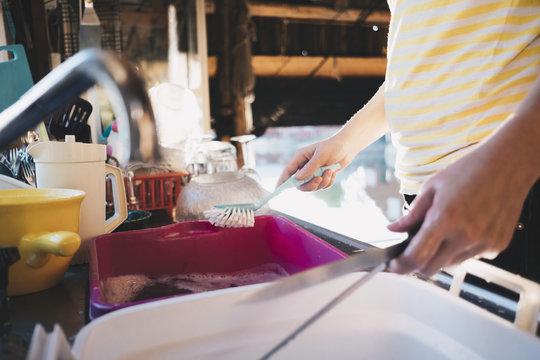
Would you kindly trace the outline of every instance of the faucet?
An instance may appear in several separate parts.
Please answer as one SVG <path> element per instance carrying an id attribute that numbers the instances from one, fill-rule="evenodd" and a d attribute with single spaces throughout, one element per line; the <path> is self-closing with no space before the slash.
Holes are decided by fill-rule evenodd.
<path id="1" fill-rule="evenodd" d="M 92 86 L 97 84 L 105 89 L 116 117 L 118 126 L 118 133 L 124 147 L 124 156 L 118 159 L 121 164 L 126 164 L 130 161 L 141 161 L 146 162 L 159 159 L 159 155 L 156 126 L 153 111 L 143 81 L 132 66 L 112 52 L 96 49 L 87 49 L 80 52 L 71 57 L 58 66 L 20 97 L 17 101 L 0 113 L 0 149 L 4 149 L 26 132 L 32 129 L 56 110 Z"/>

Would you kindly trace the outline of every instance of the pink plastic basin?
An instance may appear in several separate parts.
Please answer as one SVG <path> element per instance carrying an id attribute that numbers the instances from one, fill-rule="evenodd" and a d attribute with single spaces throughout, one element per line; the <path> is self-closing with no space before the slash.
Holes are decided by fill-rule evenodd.
<path id="1" fill-rule="evenodd" d="M 108 234 L 97 237 L 90 241 L 90 320 L 114 310 L 163 298 L 114 304 L 103 301 L 102 290 L 102 282 L 110 277 L 135 274 L 150 276 L 185 274 L 199 274 L 232 273 L 271 263 L 281 266 L 287 273 L 291 274 L 332 261 L 347 257 L 347 255 L 283 217 L 270 215 L 257 217 L 254 227 L 225 229 L 216 227 L 205 221 L 184 222 L 157 228 Z"/>

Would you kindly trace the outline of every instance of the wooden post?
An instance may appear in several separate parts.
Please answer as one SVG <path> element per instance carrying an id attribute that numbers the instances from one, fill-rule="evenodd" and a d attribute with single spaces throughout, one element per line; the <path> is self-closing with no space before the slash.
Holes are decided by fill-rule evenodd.
<path id="1" fill-rule="evenodd" d="M 246 0 L 224 0 L 216 4 L 216 13 L 218 25 L 218 31 L 221 37 L 217 60 L 216 82 L 218 103 L 215 109 L 215 122 L 214 127 L 219 140 L 227 141 L 233 136 L 243 135 L 250 132 L 252 120 L 246 118 L 246 106 L 251 106 L 253 96 L 254 78 L 251 60 L 251 38 L 248 9 Z M 239 167 L 243 164 L 242 154 L 238 147 Z"/>
<path id="2" fill-rule="evenodd" d="M 216 16 L 218 44 L 217 53 L 217 67 L 215 79 L 217 92 L 216 97 L 217 101 L 215 107 L 215 121 L 214 126 L 218 139 L 222 140 L 232 135 L 233 113 L 234 113 L 233 106 L 231 86 L 231 46 L 230 17 L 231 7 L 233 0 L 221 0 L 216 6 Z"/>

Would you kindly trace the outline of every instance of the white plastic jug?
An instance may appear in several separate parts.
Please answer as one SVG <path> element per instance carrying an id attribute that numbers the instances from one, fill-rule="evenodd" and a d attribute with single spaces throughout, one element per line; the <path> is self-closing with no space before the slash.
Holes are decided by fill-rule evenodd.
<path id="1" fill-rule="evenodd" d="M 86 194 L 81 206 L 79 233 L 81 240 L 81 246 L 71 263 L 81 263 L 88 262 L 89 256 L 89 250 L 88 241 L 96 236 L 111 232 L 127 218 L 127 206 L 123 176 L 120 168 L 106 164 L 106 146 L 98 144 L 88 144 L 76 142 L 74 135 L 68 135 L 65 142 L 50 141 L 34 143 L 27 151 L 33 156 L 36 167 L 36 183 L 38 188 L 62 188 L 83 190 Z M 106 176 L 110 176 L 113 184 L 114 214 L 106 220 Z"/>

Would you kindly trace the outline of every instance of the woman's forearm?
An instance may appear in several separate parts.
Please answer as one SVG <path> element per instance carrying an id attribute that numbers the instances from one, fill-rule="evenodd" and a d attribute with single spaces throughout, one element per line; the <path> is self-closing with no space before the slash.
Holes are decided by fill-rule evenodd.
<path id="1" fill-rule="evenodd" d="M 505 175 L 515 177 L 514 181 L 528 189 L 540 176 L 540 77 L 538 79 L 525 99 L 520 105 L 512 117 L 496 132 L 489 137 L 482 146 L 486 159 L 492 163 L 496 163 L 501 175 Z"/>
<path id="2" fill-rule="evenodd" d="M 350 146 L 352 152 L 357 153 L 384 135 L 389 130 L 385 115 L 384 100 L 384 83 L 366 105 L 355 114 L 349 120 L 334 136 Z"/>
<path id="3" fill-rule="evenodd" d="M 293 157 L 285 166 L 283 171 L 278 180 L 278 185 L 294 174 L 298 180 L 305 179 L 312 175 L 316 169 L 322 166 L 339 163 L 342 169 L 350 164 L 358 152 L 385 134 L 388 129 L 385 118 L 384 103 L 384 90 L 382 86 L 368 103 L 349 120 L 339 131 L 329 138 L 312 144 L 298 150 Z M 301 186 L 300 190 L 309 191 L 326 188 L 334 183 L 335 172 L 327 170 L 323 177 L 316 177 L 308 183 Z"/>
<path id="4" fill-rule="evenodd" d="M 420 228 L 403 254 L 390 264 L 390 270 L 401 273 L 418 271 L 429 277 L 443 267 L 459 263 L 474 256 L 480 256 L 492 259 L 509 245 L 516 228 L 526 197 L 534 183 L 540 176 L 540 80 L 537 80 L 527 97 L 519 106 L 512 117 L 501 127 L 470 152 L 449 165 L 428 179 L 415 199 L 409 213 L 389 226 L 390 231 L 406 232 L 416 228 L 421 224 Z"/>

